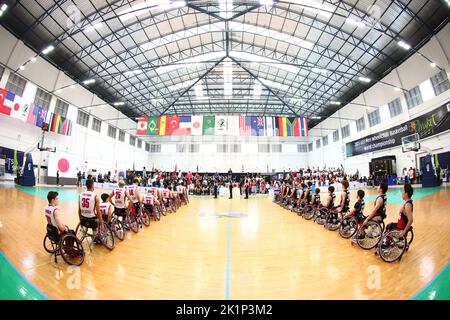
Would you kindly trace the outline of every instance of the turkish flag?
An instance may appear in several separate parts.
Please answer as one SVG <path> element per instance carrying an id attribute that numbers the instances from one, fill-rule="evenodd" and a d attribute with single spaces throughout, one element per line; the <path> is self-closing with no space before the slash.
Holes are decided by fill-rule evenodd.
<path id="1" fill-rule="evenodd" d="M 139 135 L 147 135 L 147 127 L 148 117 L 139 117 L 138 119 L 137 130 L 136 134 Z"/>
<path id="2" fill-rule="evenodd" d="M 171 135 L 175 133 L 178 131 L 180 124 L 180 117 L 178 116 L 168 116 L 166 122 L 166 135 Z"/>

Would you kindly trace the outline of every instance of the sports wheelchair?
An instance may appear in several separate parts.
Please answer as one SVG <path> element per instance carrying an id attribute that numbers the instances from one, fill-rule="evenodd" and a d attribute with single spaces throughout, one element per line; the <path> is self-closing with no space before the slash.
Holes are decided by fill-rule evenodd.
<path id="1" fill-rule="evenodd" d="M 43 244 L 45 251 L 53 255 L 55 263 L 57 263 L 57 255 L 61 256 L 66 263 L 70 265 L 80 266 L 84 261 L 85 253 L 81 242 L 75 235 L 72 230 L 60 236 L 58 232 L 58 228 L 50 224 L 47 224 L 47 232 L 43 240 Z"/>
<path id="2" fill-rule="evenodd" d="M 309 220 L 313 219 L 316 214 L 317 211 L 319 210 L 317 206 L 315 205 L 307 204 L 303 210 L 302 215 L 303 218 L 307 220 Z"/>
<path id="3" fill-rule="evenodd" d="M 75 232 L 81 243 L 87 238 L 91 238 L 89 245 L 89 249 L 92 250 L 91 247 L 94 242 L 96 238 L 107 248 L 110 250 L 113 250 L 115 246 L 115 240 L 110 226 L 105 222 L 107 221 L 102 221 L 102 225 L 100 227 L 97 219 L 87 219 L 82 216 L 78 225 Z M 96 229 L 100 229 L 98 234 L 94 236 L 93 232 L 89 234 L 89 229 Z"/>
<path id="4" fill-rule="evenodd" d="M 408 251 L 411 244 L 414 238 L 413 226 L 411 227 L 402 238 L 399 234 L 401 230 L 395 229 L 386 232 L 382 235 L 381 239 L 378 244 L 375 254 L 380 256 L 383 261 L 390 263 L 397 261 L 400 261 L 404 253 Z"/>
<path id="5" fill-rule="evenodd" d="M 363 249 L 367 250 L 375 248 L 379 242 L 383 234 L 385 227 L 384 219 L 380 220 L 382 221 L 370 220 L 365 227 L 359 227 L 357 231 L 354 235 L 355 240 L 356 241 L 352 241 L 352 246 L 354 242 L 355 242 Z"/>

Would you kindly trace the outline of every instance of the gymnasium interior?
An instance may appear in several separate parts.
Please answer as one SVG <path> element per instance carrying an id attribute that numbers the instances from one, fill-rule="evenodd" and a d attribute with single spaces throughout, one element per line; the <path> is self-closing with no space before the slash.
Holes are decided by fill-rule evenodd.
<path id="1" fill-rule="evenodd" d="M 450 0 L 251 0 L 0 0 L 0 300 L 360 300 L 450 300 L 450 47 Z"/>

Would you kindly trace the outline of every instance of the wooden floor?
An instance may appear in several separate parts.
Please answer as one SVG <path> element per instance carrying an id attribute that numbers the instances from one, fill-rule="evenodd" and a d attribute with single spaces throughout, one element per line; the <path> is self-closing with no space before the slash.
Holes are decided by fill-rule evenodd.
<path id="1" fill-rule="evenodd" d="M 80 269 L 67 266 L 60 258 L 58 264 L 43 250 L 42 243 L 45 232 L 45 220 L 43 212 L 46 201 L 13 188 L 2 188 L 0 192 L 0 220 L 4 226 L 0 230 L 0 249 L 24 276 L 51 299 L 408 299 L 428 283 L 450 259 L 450 189 L 443 190 L 415 201 L 415 241 L 400 263 L 386 264 L 371 251 L 363 251 L 338 235 L 275 205 L 269 198 L 233 199 L 221 198 L 217 200 L 206 198 L 192 199 L 190 204 L 171 214 L 137 234 L 132 233 L 111 252 L 97 244 Z M 74 229 L 77 222 L 77 203 L 68 201 L 61 204 L 64 222 Z M 400 204 L 390 204 L 388 208 L 388 222 L 396 220 Z M 366 213 L 372 208 L 372 203 L 366 203 Z M 376 273 L 380 276 L 379 289 L 376 284 Z M 354 203 L 355 191 L 350 195 Z"/>

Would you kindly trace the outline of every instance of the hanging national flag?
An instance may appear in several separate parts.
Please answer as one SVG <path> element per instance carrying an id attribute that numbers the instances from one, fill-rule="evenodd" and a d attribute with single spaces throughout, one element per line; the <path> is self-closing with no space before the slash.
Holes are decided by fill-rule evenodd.
<path id="1" fill-rule="evenodd" d="M 284 117 L 278 117 L 278 122 L 279 136 L 287 136 L 287 131 L 286 118 Z"/>
<path id="2" fill-rule="evenodd" d="M 202 135 L 203 133 L 203 116 L 192 116 L 191 123 L 192 123 L 191 128 L 191 135 Z"/>
<path id="3" fill-rule="evenodd" d="M 67 132 L 67 135 L 70 136 L 72 135 L 73 122 L 70 120 L 69 120 Z"/>
<path id="4" fill-rule="evenodd" d="M 266 136 L 265 127 L 266 117 L 260 116 L 258 117 L 257 118 L 257 135 L 260 136 Z"/>
<path id="5" fill-rule="evenodd" d="M 147 134 L 150 135 L 157 135 L 158 117 L 150 117 L 148 118 L 147 129 Z"/>
<path id="6" fill-rule="evenodd" d="M 58 124 L 57 133 L 59 134 L 63 134 L 63 128 L 66 121 L 66 118 L 61 116 L 60 117 L 60 122 Z"/>
<path id="7" fill-rule="evenodd" d="M 13 116 L 13 113 L 15 113 L 19 112 L 20 107 L 18 103 L 15 103 L 15 94 L 4 89 L 0 89 L 0 113 L 2 113 L 6 115 Z"/>
<path id="8" fill-rule="evenodd" d="M 203 135 L 214 135 L 215 120 L 215 116 L 203 116 Z"/>
<path id="9" fill-rule="evenodd" d="M 30 124 L 36 125 L 37 117 L 36 111 L 37 111 L 33 103 L 31 103 L 29 107 L 28 113 L 27 120 L 26 122 Z"/>
<path id="10" fill-rule="evenodd" d="M 4 114 L 9 116 L 11 112 L 11 108 L 9 106 L 5 106 L 5 102 L 8 92 L 4 89 L 0 89 L 0 113 Z"/>
<path id="11" fill-rule="evenodd" d="M 179 128 L 180 122 L 180 117 L 178 116 L 168 116 L 166 122 L 166 135 L 176 135 Z"/>
<path id="12" fill-rule="evenodd" d="M 293 117 L 287 117 L 286 120 L 287 136 L 300 136 L 299 122 L 297 118 Z"/>
<path id="13" fill-rule="evenodd" d="M 228 135 L 235 136 L 239 136 L 239 116 L 228 116 L 227 119 L 228 131 L 227 129 Z"/>
<path id="14" fill-rule="evenodd" d="M 308 136 L 308 119 L 304 117 L 300 117 L 298 120 L 300 128 L 300 136 Z"/>
<path id="15" fill-rule="evenodd" d="M 265 120 L 265 135 L 268 136 L 274 136 L 278 135 L 274 132 L 275 130 L 275 117 L 266 117 Z"/>
<path id="16" fill-rule="evenodd" d="M 250 136 L 251 134 L 252 129 L 251 124 L 251 120 L 252 120 L 251 116 L 240 116 L 240 135 L 245 136 Z"/>
<path id="17" fill-rule="evenodd" d="M 36 107 L 37 111 L 36 113 L 37 115 L 36 126 L 41 127 L 42 127 L 42 125 L 45 121 L 47 117 L 47 114 L 48 110 L 44 108 L 40 107 Z"/>
<path id="18" fill-rule="evenodd" d="M 227 133 L 227 116 L 216 116 L 215 119 L 215 135 L 226 135 Z"/>
<path id="19" fill-rule="evenodd" d="M 192 117 L 190 116 L 180 116 L 180 120 L 179 129 L 177 134 L 182 135 L 191 135 Z"/>
<path id="20" fill-rule="evenodd" d="M 147 133 L 147 129 L 148 117 L 142 116 L 138 118 L 137 129 L 136 134 L 139 135 L 146 135 Z"/>
<path id="21" fill-rule="evenodd" d="M 158 119 L 158 135 L 165 135 L 166 133 L 166 116 L 160 116 Z"/>
<path id="22" fill-rule="evenodd" d="M 258 134 L 258 117 L 256 116 L 251 116 L 251 135 L 253 136 L 257 136 Z"/>
<path id="23" fill-rule="evenodd" d="M 58 133 L 59 127 L 61 121 L 61 117 L 60 115 L 55 113 L 51 113 L 50 120 L 50 131 L 56 133 Z"/>

